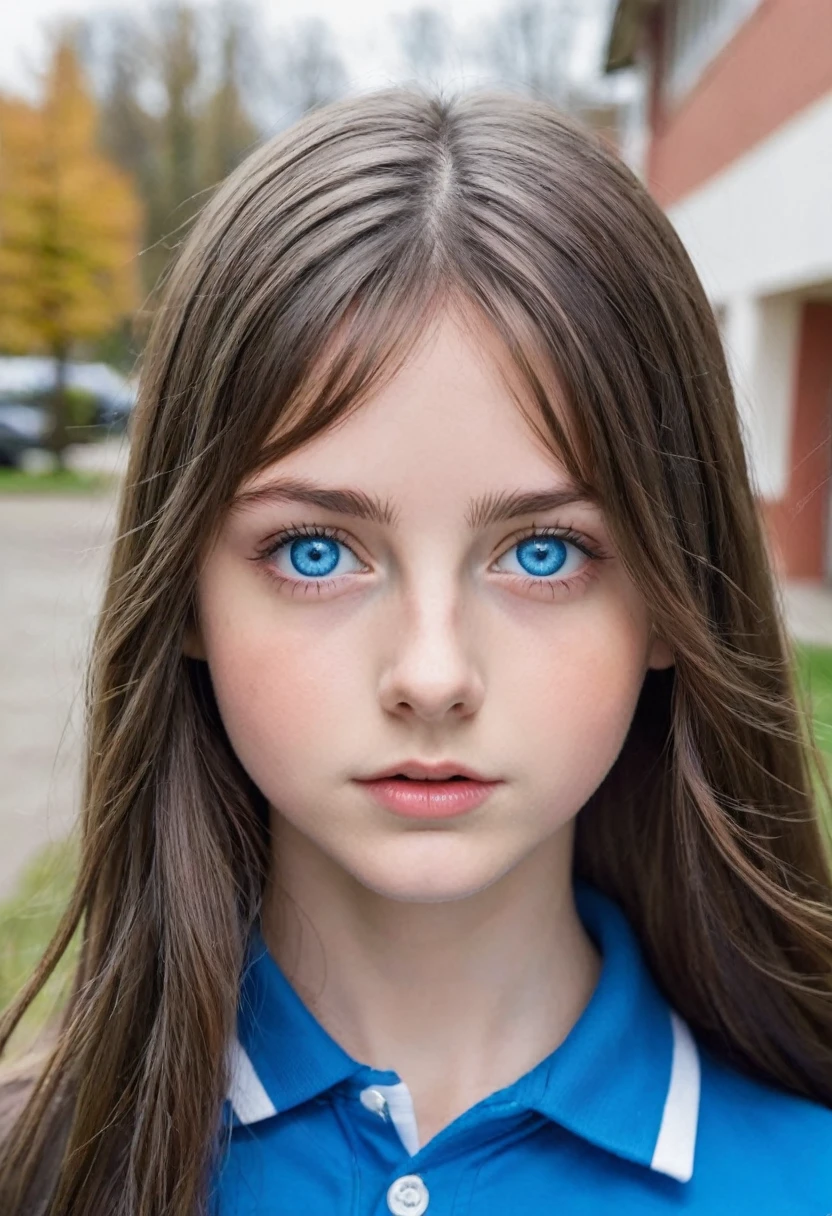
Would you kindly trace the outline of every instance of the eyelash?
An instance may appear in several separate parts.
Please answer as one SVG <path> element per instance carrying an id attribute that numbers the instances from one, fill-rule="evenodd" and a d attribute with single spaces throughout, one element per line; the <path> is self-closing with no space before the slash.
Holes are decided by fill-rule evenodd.
<path id="1" fill-rule="evenodd" d="M 280 574 L 268 561 L 281 547 L 300 537 L 322 537 L 336 540 L 343 544 L 361 561 L 355 550 L 353 539 L 336 527 L 301 524 L 288 526 L 266 543 L 254 560 L 263 566 L 268 576 L 283 586 L 291 588 L 294 595 L 299 589 L 303 595 L 314 591 L 318 593 L 337 584 L 337 578 L 293 579 Z M 608 555 L 571 528 L 533 525 L 511 536 L 496 561 L 516 545 L 533 536 L 552 536 L 571 544 L 589 559 L 589 563 L 577 574 L 567 579 L 554 582 L 548 579 L 530 577 L 522 580 L 524 588 L 550 588 L 552 596 L 561 593 L 570 594 L 582 583 L 593 577 L 592 564 L 608 559 Z"/>

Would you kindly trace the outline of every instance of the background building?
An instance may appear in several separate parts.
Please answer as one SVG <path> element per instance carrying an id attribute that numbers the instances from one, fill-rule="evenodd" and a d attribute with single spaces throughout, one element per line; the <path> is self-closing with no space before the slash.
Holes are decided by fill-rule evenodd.
<path id="1" fill-rule="evenodd" d="M 670 217 L 692 257 L 717 313 L 733 370 L 753 474 L 784 576 L 832 582 L 832 105 L 832 2 L 828 0 L 617 0 L 607 47 L 607 71 L 634 67 L 643 79 L 623 150 Z"/>

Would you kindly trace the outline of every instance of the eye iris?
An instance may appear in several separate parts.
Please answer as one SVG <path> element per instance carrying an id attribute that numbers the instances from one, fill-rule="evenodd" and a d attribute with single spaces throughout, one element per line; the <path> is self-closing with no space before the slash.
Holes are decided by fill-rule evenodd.
<path id="1" fill-rule="evenodd" d="M 322 577 L 332 572 L 339 560 L 339 543 L 326 537 L 315 537 L 313 538 L 298 538 L 291 543 L 289 555 L 293 566 L 301 574 L 314 577 Z"/>
<path id="2" fill-rule="evenodd" d="M 566 559 L 566 544 L 557 537 L 529 537 L 517 545 L 517 559 L 526 572 L 536 577 L 545 577 L 558 571 Z"/>

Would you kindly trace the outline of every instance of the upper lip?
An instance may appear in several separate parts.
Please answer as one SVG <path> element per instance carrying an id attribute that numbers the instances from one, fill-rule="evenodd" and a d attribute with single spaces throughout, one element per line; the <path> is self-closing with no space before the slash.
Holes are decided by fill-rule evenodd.
<path id="1" fill-rule="evenodd" d="M 439 763 L 430 763 L 414 760 L 406 760 L 391 765 L 361 780 L 372 781 L 401 776 L 417 780 L 446 780 L 452 777 L 459 776 L 482 782 L 494 781 L 495 779 L 486 777 L 468 766 L 452 760 Z"/>

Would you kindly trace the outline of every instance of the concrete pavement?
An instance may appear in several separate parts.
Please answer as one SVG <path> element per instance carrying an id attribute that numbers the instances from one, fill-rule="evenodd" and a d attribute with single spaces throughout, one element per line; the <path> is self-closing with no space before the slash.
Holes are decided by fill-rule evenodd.
<path id="1" fill-rule="evenodd" d="M 40 498 L 0 495 L 0 788 L 0 898 L 7 893 L 20 866 L 42 844 L 65 837 L 75 815 L 79 794 L 79 763 L 82 723 L 82 683 L 90 631 L 101 593 L 115 506 L 114 497 L 54 496 Z"/>
<path id="2" fill-rule="evenodd" d="M 793 580 L 782 587 L 784 610 L 793 636 L 804 642 L 832 647 L 832 585 L 822 585 L 812 581 Z"/>

